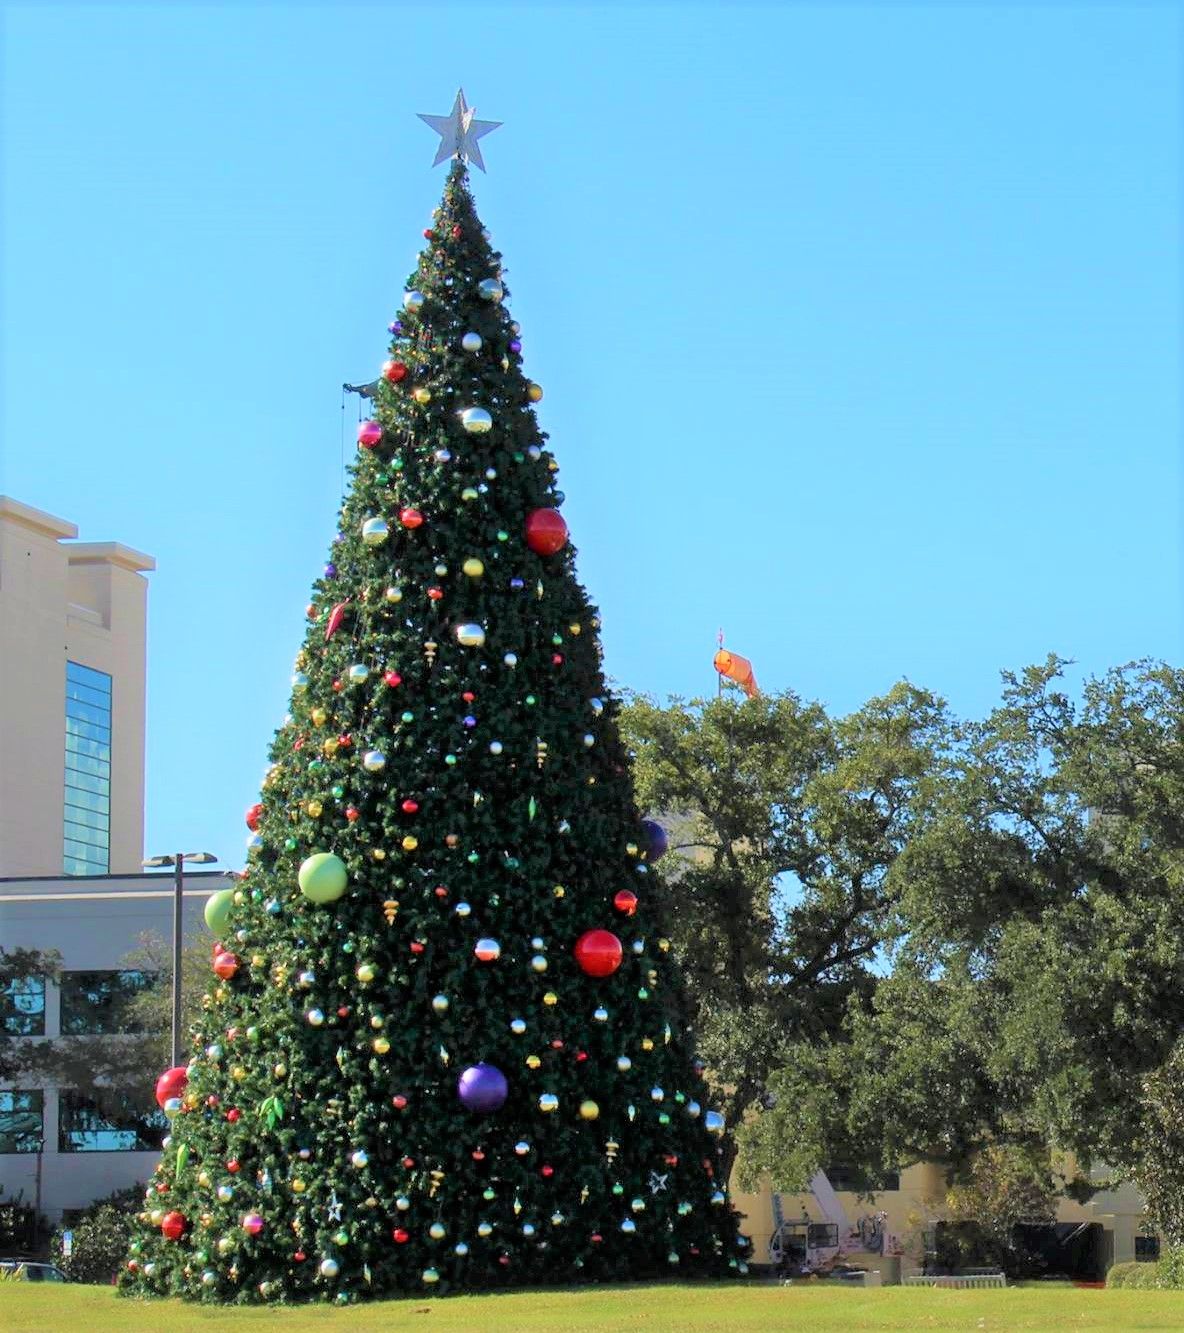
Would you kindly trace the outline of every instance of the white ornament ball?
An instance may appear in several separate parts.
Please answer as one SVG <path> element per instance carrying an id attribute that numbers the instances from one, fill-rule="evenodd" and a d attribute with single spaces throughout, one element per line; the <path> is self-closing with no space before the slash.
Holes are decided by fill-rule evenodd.
<path id="1" fill-rule="evenodd" d="M 466 332 L 461 339 L 461 345 L 463 349 L 468 352 L 476 352 L 480 350 L 483 344 L 481 336 L 475 332 Z"/>
<path id="2" fill-rule="evenodd" d="M 328 1278 L 336 1278 L 340 1270 L 340 1267 L 337 1261 L 331 1258 L 326 1258 L 320 1262 L 319 1270 L 322 1276 Z"/>

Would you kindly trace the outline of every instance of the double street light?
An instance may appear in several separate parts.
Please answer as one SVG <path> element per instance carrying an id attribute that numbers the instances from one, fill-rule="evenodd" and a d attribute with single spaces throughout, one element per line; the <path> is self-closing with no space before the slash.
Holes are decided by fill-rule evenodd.
<path id="1" fill-rule="evenodd" d="M 172 1000 L 172 1063 L 174 1067 L 181 1064 L 181 969 L 182 947 L 183 879 L 184 864 L 216 864 L 218 857 L 208 852 L 178 853 L 171 855 L 155 856 L 142 861 L 144 869 L 152 869 L 175 866 L 174 883 Z"/>

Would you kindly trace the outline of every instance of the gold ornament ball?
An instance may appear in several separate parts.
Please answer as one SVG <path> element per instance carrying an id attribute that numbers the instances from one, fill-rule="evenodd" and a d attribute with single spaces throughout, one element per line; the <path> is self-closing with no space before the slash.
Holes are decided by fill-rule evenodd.
<path id="1" fill-rule="evenodd" d="M 247 1070 L 241 1066 L 234 1066 L 230 1072 L 233 1079 L 237 1082 L 241 1082 L 247 1078 Z"/>
<path id="2" fill-rule="evenodd" d="M 387 588 L 385 592 L 385 600 L 389 603 L 395 604 L 401 601 L 403 596 L 401 589 L 393 586 Z"/>
<path id="3" fill-rule="evenodd" d="M 412 835 L 408 835 L 402 839 L 402 846 L 405 851 L 414 851 L 418 846 L 418 839 Z"/>
<path id="4" fill-rule="evenodd" d="M 560 899 L 565 896 L 565 888 L 561 885 L 556 885 L 553 889 L 553 894 L 555 898 Z"/>
<path id="5" fill-rule="evenodd" d="M 372 963 L 366 962 L 359 965 L 356 970 L 356 976 L 359 981 L 363 983 L 368 983 L 374 981 L 376 974 L 376 969 Z"/>
<path id="6" fill-rule="evenodd" d="M 588 1121 L 594 1120 L 599 1117 L 599 1108 L 596 1102 L 591 1100 L 584 1100 L 579 1107 L 579 1113 L 581 1118 Z"/>
<path id="7" fill-rule="evenodd" d="M 465 575 L 472 578 L 477 578 L 483 575 L 485 571 L 484 563 L 478 557 L 469 557 L 463 563 L 462 570 Z"/>
<path id="8" fill-rule="evenodd" d="M 377 862 L 385 861 L 386 854 L 385 850 L 380 848 L 374 848 L 371 853 L 372 859 Z"/>
<path id="9" fill-rule="evenodd" d="M 304 1192 L 306 1188 L 306 1182 L 302 1179 L 298 1178 L 293 1180 L 291 1186 L 293 1193 L 300 1194 Z"/>
<path id="10" fill-rule="evenodd" d="M 388 1053 L 390 1049 L 390 1043 L 388 1039 L 380 1036 L 373 1041 L 373 1048 L 377 1054 L 384 1055 Z"/>
<path id="11" fill-rule="evenodd" d="M 549 991 L 544 994 L 543 999 L 544 1004 L 548 1006 L 553 1006 L 558 1003 L 558 996 L 554 991 Z"/>
<path id="12" fill-rule="evenodd" d="M 421 405 L 425 405 L 431 401 L 431 392 L 426 388 L 421 386 L 415 389 L 412 395 L 415 401 Z"/>
<path id="13" fill-rule="evenodd" d="M 198 1184 L 204 1188 L 208 1188 L 211 1183 L 211 1178 L 207 1172 L 203 1170 L 198 1176 Z"/>
<path id="14" fill-rule="evenodd" d="M 251 958 L 251 964 L 253 967 L 260 968 L 265 966 L 266 960 L 264 956 L 260 954 L 254 954 Z"/>
<path id="15" fill-rule="evenodd" d="M 307 803 L 305 808 L 307 813 L 310 817 L 316 818 L 320 817 L 323 812 L 323 806 L 321 802 L 317 800 L 312 800 Z"/>
<path id="16" fill-rule="evenodd" d="M 668 952 L 671 946 L 671 941 L 667 938 L 660 938 L 658 941 L 658 946 L 661 952 Z"/>
<path id="17" fill-rule="evenodd" d="M 654 1041 L 649 1037 L 644 1037 L 641 1042 L 641 1046 L 644 1051 L 652 1051 L 654 1048 Z"/>
<path id="18" fill-rule="evenodd" d="M 331 757 L 336 754 L 340 744 L 336 738 L 329 738 L 324 743 L 322 748 L 325 755 Z"/>
<path id="19" fill-rule="evenodd" d="M 528 1068 L 536 1071 L 541 1065 L 541 1058 L 533 1054 L 527 1056 L 525 1062 Z"/>
<path id="20" fill-rule="evenodd" d="M 315 726 L 319 726 L 324 725 L 328 718 L 328 713 L 324 708 L 319 706 L 311 710 L 310 717 Z"/>
<path id="21" fill-rule="evenodd" d="M 542 400 L 544 395 L 542 387 L 536 383 L 530 383 L 528 390 L 528 396 L 531 401 L 536 403 Z"/>
<path id="22" fill-rule="evenodd" d="M 274 1066 L 273 1073 L 275 1078 L 280 1079 L 284 1078 L 286 1076 L 287 1070 L 285 1063 L 278 1063 Z"/>

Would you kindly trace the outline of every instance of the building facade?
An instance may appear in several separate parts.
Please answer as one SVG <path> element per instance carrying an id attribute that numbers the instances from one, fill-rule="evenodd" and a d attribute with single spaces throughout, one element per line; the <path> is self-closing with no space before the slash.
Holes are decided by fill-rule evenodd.
<path id="1" fill-rule="evenodd" d="M 77 525 L 0 495 L 0 877 L 138 873 L 143 849 L 147 572 L 156 568 L 154 558 L 116 542 L 77 542 Z"/>
<path id="2" fill-rule="evenodd" d="M 127 998 L 148 983 L 170 985 L 169 977 L 152 977 L 127 962 L 147 933 L 168 941 L 172 933 L 173 877 L 140 873 L 136 875 L 0 879 L 0 942 L 4 947 L 54 951 L 61 961 L 58 982 L 37 977 L 11 983 L 0 995 L 0 1036 L 35 1044 L 69 1036 L 91 1042 L 117 1041 L 126 1029 L 123 1011 Z M 164 1120 L 131 1105 L 124 1114 L 96 1106 L 84 1087 L 59 1087 L 43 1080 L 19 1076 L 13 1084 L 0 1084 L 0 1199 L 31 1203 L 52 1222 L 114 1191 L 146 1180 L 155 1166 Z M 187 938 L 205 932 L 203 909 L 210 894 L 235 883 L 229 873 L 185 872 L 183 928 Z M 150 1089 L 160 1071 L 144 1070 L 145 1089 Z"/>

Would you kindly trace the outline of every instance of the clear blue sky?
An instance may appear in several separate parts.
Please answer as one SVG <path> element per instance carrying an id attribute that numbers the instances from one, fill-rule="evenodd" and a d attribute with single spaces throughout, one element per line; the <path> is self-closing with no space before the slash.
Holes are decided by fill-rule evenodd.
<path id="1" fill-rule="evenodd" d="M 976 714 L 998 697 L 998 672 L 1060 652 L 1091 672 L 1146 654 L 1181 663 L 1181 16 L 1177 5 L 454 6 L 8 6 L 3 13 L 4 438 L 0 490 L 79 523 L 84 540 L 118 539 L 158 557 L 150 598 L 148 852 L 206 846 L 236 866 L 303 628 L 308 589 L 325 556 L 342 487 L 340 383 L 372 378 L 445 171 L 429 167 L 437 139 L 414 113 L 446 113 L 460 83 L 480 115 L 506 124 L 482 143 L 490 174 L 473 173 L 479 209 L 505 259 L 529 373 L 546 387 L 539 415 L 557 453 L 582 578 L 602 608 L 607 669 L 620 684 L 660 695 L 714 690 L 711 656 L 720 624 L 769 690 L 791 688 L 846 712 L 904 675 Z"/>

